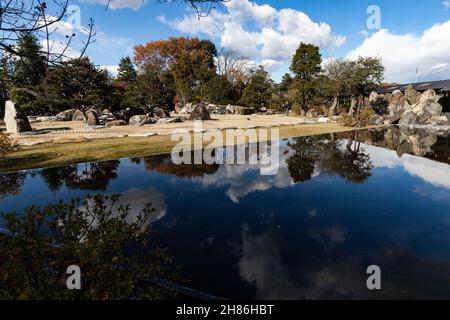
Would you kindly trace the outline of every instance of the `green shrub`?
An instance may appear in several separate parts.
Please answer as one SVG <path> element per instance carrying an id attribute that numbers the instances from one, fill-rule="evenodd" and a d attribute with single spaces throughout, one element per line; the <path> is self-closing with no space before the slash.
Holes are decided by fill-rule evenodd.
<path id="1" fill-rule="evenodd" d="M 0 299 L 61 299 L 65 300 L 74 299 L 108 300 L 141 299 L 145 300 L 174 298 L 177 293 L 165 287 L 163 280 L 178 281 L 178 273 L 166 249 L 157 247 L 151 240 L 151 223 L 154 212 L 152 205 L 147 203 L 135 216 L 129 205 L 119 205 L 119 195 L 110 196 L 94 195 L 83 200 L 75 199 L 68 203 L 61 201 L 43 208 L 33 206 L 23 209 L 21 213 L 0 214 L 5 223 L 6 234 L 0 234 L 0 267 L 2 271 L 0 279 Z M 67 290 L 66 281 L 68 277 L 66 270 L 69 265 L 77 265 L 82 270 L 81 290 Z"/>

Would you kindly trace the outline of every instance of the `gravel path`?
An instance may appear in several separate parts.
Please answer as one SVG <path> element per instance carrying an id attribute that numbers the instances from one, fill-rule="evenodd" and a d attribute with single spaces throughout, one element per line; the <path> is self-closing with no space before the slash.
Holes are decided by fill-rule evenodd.
<path id="1" fill-rule="evenodd" d="M 53 122 L 33 123 L 32 126 L 34 130 L 42 132 L 42 134 L 30 135 L 11 135 L 20 145 L 33 145 L 45 142 L 52 142 L 61 143 L 66 142 L 85 141 L 91 139 L 119 137 L 143 137 L 155 135 L 169 135 L 175 130 L 183 130 L 194 131 L 194 121 L 186 121 L 182 123 L 163 124 L 159 124 L 139 126 L 119 126 L 92 128 L 86 127 L 83 122 L 71 122 Z M 251 115 L 247 116 L 239 115 L 212 115 L 213 120 L 201 122 L 203 131 L 231 129 L 266 128 L 300 124 L 305 123 L 311 123 L 310 120 L 294 117 L 288 117 L 285 115 Z"/>

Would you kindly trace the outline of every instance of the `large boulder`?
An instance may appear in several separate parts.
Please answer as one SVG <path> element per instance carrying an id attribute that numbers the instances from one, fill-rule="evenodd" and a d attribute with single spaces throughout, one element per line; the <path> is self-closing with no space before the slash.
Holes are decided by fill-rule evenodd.
<path id="1" fill-rule="evenodd" d="M 405 95 L 404 95 L 407 102 L 411 105 L 418 103 L 421 97 L 421 93 L 415 90 L 414 90 L 412 86 L 408 86 L 408 87 L 405 91 Z"/>
<path id="2" fill-rule="evenodd" d="M 74 109 L 69 109 L 64 111 L 63 111 L 57 114 L 56 117 L 58 121 L 71 121 L 75 112 L 78 110 Z"/>
<path id="3" fill-rule="evenodd" d="M 416 124 L 418 116 L 414 112 L 410 111 L 407 111 L 400 120 L 399 123 L 399 125 L 404 126 L 408 125 L 412 125 Z"/>
<path id="4" fill-rule="evenodd" d="M 179 110 L 179 114 L 188 114 L 192 113 L 193 109 L 194 111 L 195 106 L 191 103 L 187 103 L 186 105 Z"/>
<path id="5" fill-rule="evenodd" d="M 164 118 L 168 117 L 168 116 L 164 110 L 165 109 L 163 109 L 159 107 L 156 107 L 152 109 L 152 113 L 153 117 Z"/>
<path id="6" fill-rule="evenodd" d="M 442 107 L 439 103 L 441 96 L 436 94 L 436 93 L 432 88 L 421 94 L 419 101 L 412 107 L 412 111 L 416 113 L 417 115 L 421 115 L 428 112 L 431 116 L 440 116 L 442 112 Z"/>
<path id="7" fill-rule="evenodd" d="M 388 104 L 388 109 L 389 115 L 393 117 L 396 116 L 402 117 L 405 112 L 405 105 L 406 99 L 403 94 L 400 90 L 397 90 L 393 92 L 388 101 L 389 105 Z"/>
<path id="8" fill-rule="evenodd" d="M 94 126 L 99 125 L 99 118 L 97 113 L 96 110 L 88 110 L 86 113 L 86 122 L 88 126 Z"/>
<path id="9" fill-rule="evenodd" d="M 399 124 L 402 125 L 427 124 L 439 124 L 443 121 L 430 121 L 434 117 L 441 117 L 443 108 L 439 101 L 442 98 L 434 90 L 430 89 L 421 94 L 415 91 L 411 88 L 404 94 L 409 98 L 406 98 L 401 109 L 398 113 L 402 116 Z"/>
<path id="10" fill-rule="evenodd" d="M 27 117 L 23 111 L 11 101 L 7 101 L 5 105 L 5 110 L 4 121 L 6 125 L 7 131 L 13 133 L 18 133 L 32 131 L 31 126 Z"/>
<path id="11" fill-rule="evenodd" d="M 212 114 L 218 114 L 222 115 L 227 113 L 227 107 L 222 105 L 209 104 L 207 107 L 207 108 L 211 115 Z"/>
<path id="12" fill-rule="evenodd" d="M 370 93 L 369 97 L 369 101 L 371 104 L 374 103 L 379 102 L 377 101 L 383 98 L 383 95 L 379 95 L 378 93 L 373 91 L 373 92 Z"/>
<path id="13" fill-rule="evenodd" d="M 209 112 L 205 106 L 203 106 L 205 105 L 201 103 L 195 106 L 195 107 L 191 113 L 189 119 L 192 120 L 211 120 L 211 117 Z"/>
<path id="14" fill-rule="evenodd" d="M 156 124 L 159 118 L 155 117 L 152 117 L 148 115 L 134 115 L 136 116 L 132 116 L 129 120 L 129 124 L 132 125 L 141 126 L 147 124 Z"/>
<path id="15" fill-rule="evenodd" d="M 226 110 L 228 114 L 235 114 L 235 107 L 229 104 L 229 105 L 226 106 Z"/>
<path id="16" fill-rule="evenodd" d="M 384 120 L 383 123 L 386 124 L 398 124 L 400 120 L 400 117 L 398 116 L 386 116 L 385 118 L 384 116 Z"/>
<path id="17" fill-rule="evenodd" d="M 428 124 L 435 125 L 450 125 L 450 123 L 449 119 L 445 116 L 432 116 L 427 122 Z"/>
<path id="18" fill-rule="evenodd" d="M 254 110 L 251 108 L 239 106 L 235 106 L 234 108 L 235 110 L 235 114 L 244 115 L 249 115 L 253 114 Z"/>
<path id="19" fill-rule="evenodd" d="M 80 110 L 76 110 L 73 115 L 72 117 L 72 121 L 81 121 L 86 122 L 86 117 L 84 113 Z"/>

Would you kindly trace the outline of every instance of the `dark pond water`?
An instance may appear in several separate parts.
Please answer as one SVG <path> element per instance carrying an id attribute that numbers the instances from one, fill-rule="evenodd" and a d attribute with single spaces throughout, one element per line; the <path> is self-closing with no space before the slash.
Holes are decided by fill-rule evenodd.
<path id="1" fill-rule="evenodd" d="M 383 131 L 366 131 L 292 139 L 281 141 L 280 168 L 275 176 L 261 176 L 258 165 L 173 165 L 169 155 L 84 164 L 0 175 L 0 212 L 19 211 L 29 205 L 42 205 L 94 193 L 122 194 L 121 202 L 131 204 L 134 213 L 146 203 L 151 202 L 156 209 L 154 220 L 154 242 L 168 248 L 176 263 L 182 266 L 182 276 L 190 280 L 189 287 L 217 296 L 230 298 L 297 299 L 374 298 L 397 299 L 420 298 L 450 298 L 450 145 L 448 133 L 434 133 L 391 128 Z M 366 268 L 370 265 L 381 266 L 382 291 L 369 291 L 366 286 Z"/>

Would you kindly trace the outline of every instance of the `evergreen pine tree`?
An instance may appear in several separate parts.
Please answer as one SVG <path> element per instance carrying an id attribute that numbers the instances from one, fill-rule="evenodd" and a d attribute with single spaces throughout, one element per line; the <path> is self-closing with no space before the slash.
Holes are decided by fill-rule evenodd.
<path id="1" fill-rule="evenodd" d="M 13 78 L 14 86 L 19 87 L 36 86 L 41 82 L 45 75 L 46 69 L 46 63 L 44 58 L 41 53 L 42 48 L 37 39 L 32 33 L 22 33 L 18 43 L 18 48 L 17 50 L 20 56 L 15 63 L 15 70 Z"/>
<path id="2" fill-rule="evenodd" d="M 270 102 L 271 96 L 271 90 L 272 84 L 268 74 L 262 66 L 250 77 L 249 82 L 245 88 L 241 99 L 241 103 L 248 107 L 258 110 L 262 107 L 267 107 Z"/>
<path id="3" fill-rule="evenodd" d="M 128 57 L 123 57 L 120 61 L 119 65 L 118 72 L 117 80 L 128 84 L 132 82 L 136 79 L 137 76 L 136 71 L 130 57 L 126 56 Z"/>

